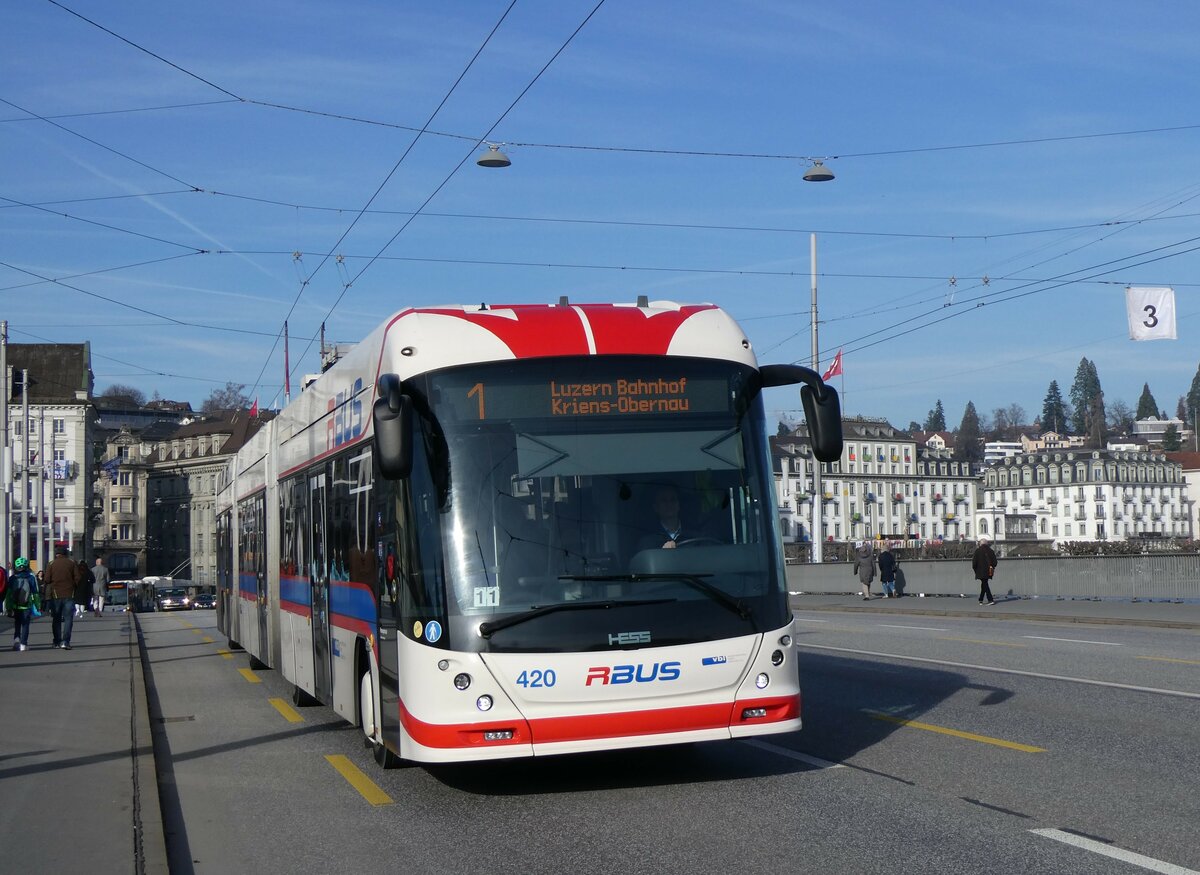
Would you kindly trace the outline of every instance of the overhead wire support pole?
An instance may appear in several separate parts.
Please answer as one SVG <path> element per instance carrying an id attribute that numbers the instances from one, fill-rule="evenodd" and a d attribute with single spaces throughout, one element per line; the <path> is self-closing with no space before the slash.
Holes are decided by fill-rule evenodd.
<path id="1" fill-rule="evenodd" d="M 813 468 L 812 485 L 812 494 L 811 559 L 813 563 L 821 563 L 823 559 L 823 494 L 821 480 L 821 463 L 811 451 L 813 446 L 813 431 L 812 424 L 808 423 L 811 459 Z M 811 284 L 811 332 L 812 368 L 816 373 L 821 374 L 819 357 L 818 328 L 816 234 L 812 233 L 810 238 Z"/>
<path id="2" fill-rule="evenodd" d="M 3 396 L 0 400 L 0 531 L 3 535 L 0 539 L 0 568 L 7 569 L 11 567 L 11 558 L 10 554 L 12 542 L 11 531 L 10 501 L 12 482 L 12 471 L 9 430 L 9 407 L 12 383 L 7 362 L 8 328 L 8 320 L 0 320 L 0 377 L 3 381 Z"/>

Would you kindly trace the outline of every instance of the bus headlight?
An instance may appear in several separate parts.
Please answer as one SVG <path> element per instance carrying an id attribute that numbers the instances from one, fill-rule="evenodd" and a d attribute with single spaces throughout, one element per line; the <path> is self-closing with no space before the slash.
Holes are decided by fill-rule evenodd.
<path id="1" fill-rule="evenodd" d="M 779 640 L 779 645 L 785 648 L 791 646 L 792 642 L 791 636 L 784 634 Z"/>
<path id="2" fill-rule="evenodd" d="M 765 673 L 759 673 L 756 677 L 755 682 L 757 689 L 765 689 L 769 683 L 769 676 Z"/>
<path id="3" fill-rule="evenodd" d="M 491 696 L 485 694 L 478 697 L 476 704 L 478 709 L 482 712 L 489 711 L 493 706 L 493 700 Z"/>
<path id="4" fill-rule="evenodd" d="M 784 661 L 784 656 L 783 652 L 779 650 L 775 650 L 771 655 L 771 661 L 772 665 L 777 666 L 781 665 Z"/>
<path id="5" fill-rule="evenodd" d="M 453 682 L 454 686 L 460 691 L 464 691 L 469 688 L 472 680 L 470 675 L 465 673 L 459 673 L 454 677 Z"/>

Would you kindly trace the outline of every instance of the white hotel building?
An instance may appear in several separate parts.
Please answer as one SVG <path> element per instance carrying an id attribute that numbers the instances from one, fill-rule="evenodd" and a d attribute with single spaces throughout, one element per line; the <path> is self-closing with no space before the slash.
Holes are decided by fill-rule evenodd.
<path id="1" fill-rule="evenodd" d="M 976 530 L 1000 541 L 1041 541 L 1057 543 L 1075 540 L 1122 540 L 1134 538 L 1194 538 L 1192 505 L 1180 464 L 1159 453 L 1142 450 L 1094 450 L 1069 448 L 1019 454 L 1007 457 L 988 468 L 984 476 L 983 503 L 976 515 Z"/>
<path id="2" fill-rule="evenodd" d="M 822 501 L 822 537 L 827 541 L 852 541 L 880 537 L 958 540 L 974 538 L 978 479 L 972 476 L 969 463 L 952 459 L 949 451 L 918 445 L 913 437 L 883 421 L 856 417 L 843 420 L 844 447 L 840 460 L 822 465 L 821 496 L 812 496 L 813 459 L 806 426 L 801 424 L 789 435 L 770 438 L 777 493 L 777 505 L 784 542 L 795 543 L 811 540 L 814 499 Z"/>

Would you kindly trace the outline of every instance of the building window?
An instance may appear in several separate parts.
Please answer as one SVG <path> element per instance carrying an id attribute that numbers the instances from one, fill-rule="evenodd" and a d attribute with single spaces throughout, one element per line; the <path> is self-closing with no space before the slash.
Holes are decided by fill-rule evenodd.
<path id="1" fill-rule="evenodd" d="M 123 486 L 127 486 L 131 485 L 131 474 L 127 471 L 122 471 L 118 473 L 118 485 Z"/>
<path id="2" fill-rule="evenodd" d="M 65 499 L 65 487 L 57 487 L 56 485 L 54 494 L 56 500 L 61 500 Z"/>
<path id="3" fill-rule="evenodd" d="M 65 434 L 65 420 L 61 418 L 53 418 L 53 434 Z"/>

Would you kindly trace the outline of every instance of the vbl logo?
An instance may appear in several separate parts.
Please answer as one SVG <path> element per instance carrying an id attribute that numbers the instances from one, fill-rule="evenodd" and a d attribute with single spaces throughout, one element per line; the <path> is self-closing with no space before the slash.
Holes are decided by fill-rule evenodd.
<path id="1" fill-rule="evenodd" d="M 646 664 L 590 667 L 585 682 L 585 686 L 590 686 L 595 682 L 604 685 L 614 684 L 645 683 L 656 681 L 671 681 L 679 679 L 681 662 L 676 661 L 660 663 Z"/>
<path id="2" fill-rule="evenodd" d="M 327 449 L 333 449 L 361 435 L 363 428 L 362 402 L 359 396 L 363 388 L 362 377 L 356 379 L 350 390 L 337 393 L 336 398 L 330 398 L 328 402 L 327 433 Z"/>

